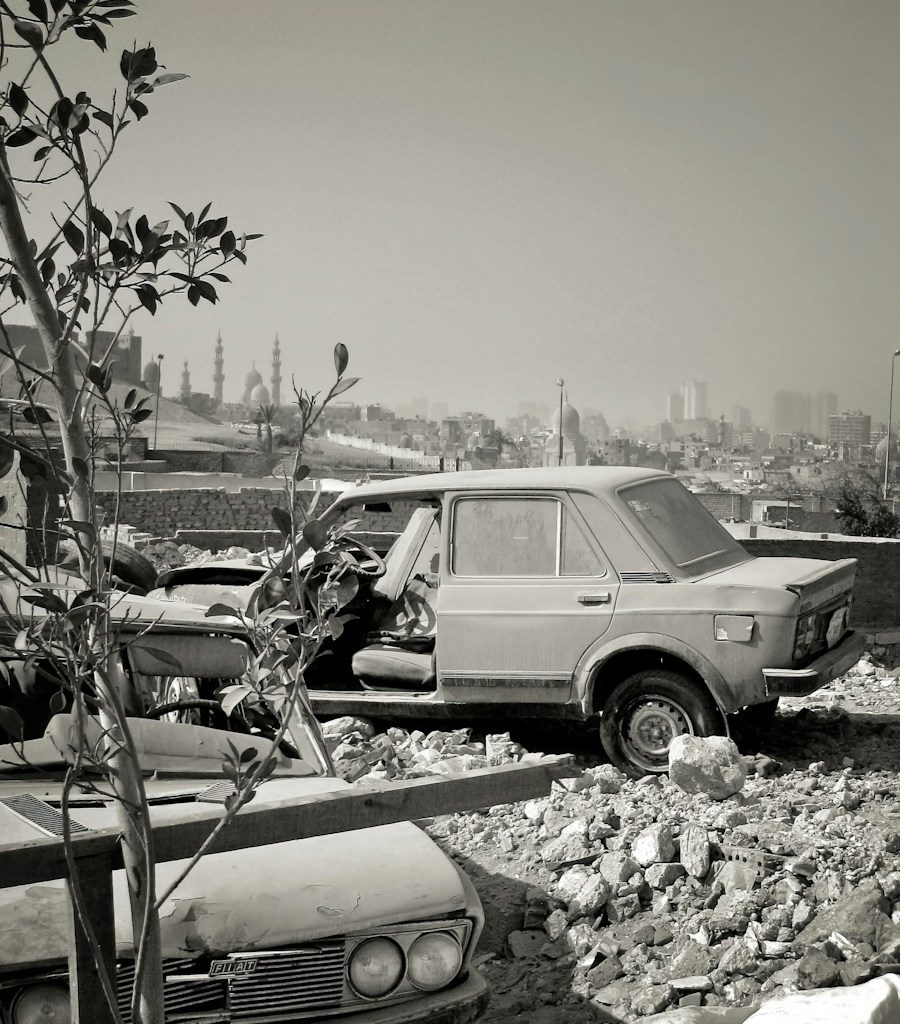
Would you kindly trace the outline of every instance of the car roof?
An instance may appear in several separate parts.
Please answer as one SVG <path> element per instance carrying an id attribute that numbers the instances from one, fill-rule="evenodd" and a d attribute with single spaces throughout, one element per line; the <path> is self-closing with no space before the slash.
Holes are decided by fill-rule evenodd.
<path id="1" fill-rule="evenodd" d="M 622 486 L 645 480 L 659 478 L 671 478 L 670 474 L 657 470 L 629 467 L 583 466 L 581 467 L 515 468 L 436 473 L 373 482 L 352 487 L 342 494 L 342 498 L 439 491 L 503 489 L 575 489 L 598 493 L 612 493 Z"/>

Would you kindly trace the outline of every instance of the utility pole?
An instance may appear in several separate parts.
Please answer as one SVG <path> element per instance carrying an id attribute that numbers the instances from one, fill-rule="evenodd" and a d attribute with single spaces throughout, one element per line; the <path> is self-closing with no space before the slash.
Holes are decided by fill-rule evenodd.
<path id="1" fill-rule="evenodd" d="M 558 465 L 562 467 L 563 463 L 563 396 L 564 380 L 560 377 L 556 382 L 559 389 L 559 401 L 558 448 Z"/>
<path id="2" fill-rule="evenodd" d="M 154 428 L 154 440 L 153 447 L 155 452 L 157 447 L 158 425 L 159 404 L 161 389 L 161 367 L 163 358 L 163 354 L 157 354 L 158 367 L 156 393 L 156 402 Z"/>

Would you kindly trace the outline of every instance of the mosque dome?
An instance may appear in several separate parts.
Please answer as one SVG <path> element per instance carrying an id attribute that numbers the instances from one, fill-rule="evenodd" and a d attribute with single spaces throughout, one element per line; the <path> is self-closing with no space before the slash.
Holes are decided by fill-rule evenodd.
<path id="1" fill-rule="evenodd" d="M 245 388 L 246 392 L 252 392 L 254 388 L 263 383 L 262 375 L 256 369 L 254 364 L 253 368 L 248 373 L 245 379 Z"/>
<path id="2" fill-rule="evenodd" d="M 562 423 L 562 436 L 574 438 L 580 436 L 580 416 L 577 410 L 567 402 L 564 402 L 561 409 L 562 415 L 561 419 Z M 560 409 L 554 413 L 552 426 L 555 435 L 560 435 Z"/>
<path id="3" fill-rule="evenodd" d="M 261 381 L 252 388 L 250 395 L 250 403 L 255 406 L 261 406 L 270 404 L 270 398 L 269 391 Z"/>
<path id="4" fill-rule="evenodd" d="M 153 360 L 149 360 L 145 365 L 143 371 L 142 378 L 149 391 L 155 391 L 159 381 L 160 369 L 158 363 Z"/>

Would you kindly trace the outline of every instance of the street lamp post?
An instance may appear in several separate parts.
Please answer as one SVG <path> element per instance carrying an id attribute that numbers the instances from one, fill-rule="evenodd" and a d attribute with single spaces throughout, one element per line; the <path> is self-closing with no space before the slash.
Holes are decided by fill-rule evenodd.
<path id="1" fill-rule="evenodd" d="M 157 447 L 158 425 L 159 404 L 161 389 L 161 365 L 164 357 L 163 354 L 158 354 L 157 358 L 158 366 L 156 393 L 156 401 L 154 427 L 154 442 L 153 447 L 155 452 Z"/>
<path id="2" fill-rule="evenodd" d="M 562 467 L 564 454 L 563 449 L 563 396 L 564 380 L 560 377 L 556 382 L 559 389 L 559 413 L 558 436 L 558 465 Z"/>
<path id="3" fill-rule="evenodd" d="M 889 412 L 887 424 L 887 442 L 885 456 L 885 466 L 883 492 L 883 499 L 886 501 L 888 497 L 891 450 L 891 432 L 895 361 L 897 356 L 900 355 L 900 348 L 892 354 L 889 407 Z"/>

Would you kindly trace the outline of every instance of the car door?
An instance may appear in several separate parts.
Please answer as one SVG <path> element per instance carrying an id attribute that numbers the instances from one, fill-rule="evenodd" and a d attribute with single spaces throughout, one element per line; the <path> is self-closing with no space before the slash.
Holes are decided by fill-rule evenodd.
<path id="1" fill-rule="evenodd" d="M 560 703 L 570 699 L 574 671 L 583 652 L 609 627 L 618 591 L 618 581 L 581 515 L 564 492 L 497 493 L 455 493 L 446 496 L 443 521 L 450 526 L 445 531 L 440 588 L 437 603 L 437 678 L 445 701 L 488 703 Z"/>

